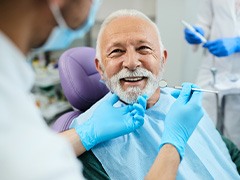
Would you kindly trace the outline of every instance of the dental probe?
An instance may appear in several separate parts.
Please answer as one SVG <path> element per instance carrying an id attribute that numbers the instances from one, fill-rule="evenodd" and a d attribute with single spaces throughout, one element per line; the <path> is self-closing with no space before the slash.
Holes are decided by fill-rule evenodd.
<path id="1" fill-rule="evenodd" d="M 197 88 L 192 88 L 193 91 L 198 91 L 202 92 L 213 93 L 218 94 L 218 91 L 214 90 L 210 90 Z M 180 86 L 173 86 L 173 88 L 178 89 L 180 89 L 181 91 L 182 87 Z"/>
<path id="2" fill-rule="evenodd" d="M 168 87 L 181 90 L 182 88 L 182 86 L 168 86 L 167 81 L 163 79 L 159 82 L 159 87 L 162 88 Z M 194 91 L 198 91 L 202 92 L 213 93 L 217 94 L 219 92 L 215 90 L 209 90 L 198 88 L 190 88 Z"/>

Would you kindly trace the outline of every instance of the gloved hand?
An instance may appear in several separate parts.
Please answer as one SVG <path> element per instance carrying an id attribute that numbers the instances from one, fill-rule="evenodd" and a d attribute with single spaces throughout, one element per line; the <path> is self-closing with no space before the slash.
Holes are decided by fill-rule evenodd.
<path id="1" fill-rule="evenodd" d="M 75 129 L 80 138 L 85 149 L 88 150 L 97 144 L 101 142 L 115 138 L 132 132 L 143 125 L 144 121 L 144 116 L 146 108 L 147 98 L 146 96 L 139 96 L 137 102 L 132 105 L 128 105 L 121 107 L 113 107 L 113 105 L 120 99 L 114 94 L 99 105 L 95 110 L 89 120 L 88 120 L 81 125 L 78 125 Z"/>
<path id="2" fill-rule="evenodd" d="M 173 92 L 172 95 L 175 97 L 179 96 L 178 97 L 176 101 L 174 102 L 166 116 L 165 121 L 165 127 L 163 133 L 162 140 L 160 145 L 160 149 L 164 144 L 171 144 L 175 146 L 179 153 L 181 159 L 183 158 L 186 144 L 189 138 L 193 132 L 201 118 L 203 117 L 203 110 L 201 104 L 202 97 L 202 93 L 197 91 L 193 91 L 190 89 L 197 86 L 189 83 L 183 83 L 182 87 L 183 86 L 181 91 L 178 90 Z"/>
<path id="3" fill-rule="evenodd" d="M 240 52 L 240 37 L 237 37 L 233 38 L 225 38 L 212 41 L 209 41 L 203 45 L 203 47 L 208 49 L 210 53 L 211 53 L 216 56 L 219 57 L 229 56 L 230 55 L 237 52 Z"/>
<path id="4" fill-rule="evenodd" d="M 191 31 L 187 28 L 185 28 L 184 31 L 186 41 L 190 44 L 198 44 L 202 43 L 202 40 Z M 204 32 L 202 28 L 200 27 L 193 26 L 195 30 L 201 34 L 203 36 L 204 36 Z"/>

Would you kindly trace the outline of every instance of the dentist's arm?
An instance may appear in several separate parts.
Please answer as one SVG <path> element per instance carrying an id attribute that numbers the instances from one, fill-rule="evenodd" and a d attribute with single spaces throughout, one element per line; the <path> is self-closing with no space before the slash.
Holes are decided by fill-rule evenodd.
<path id="1" fill-rule="evenodd" d="M 138 98 L 138 102 L 132 105 L 128 105 L 121 107 L 114 107 L 113 105 L 120 99 L 115 95 L 113 95 L 105 101 L 100 104 L 95 110 L 92 115 L 87 121 L 80 125 L 75 126 L 74 129 L 69 130 L 60 134 L 63 135 L 70 141 L 74 149 L 77 156 L 83 154 L 86 150 L 90 150 L 93 147 L 99 143 L 130 133 L 134 131 L 138 128 L 142 126 L 144 122 L 144 116 L 146 108 L 146 96 L 141 96 Z"/>
<path id="2" fill-rule="evenodd" d="M 78 156 L 79 156 L 85 152 L 86 150 L 81 141 L 78 134 L 77 133 L 75 129 L 71 129 L 60 133 L 59 134 L 68 140 L 72 146 L 77 157 Z"/>
<path id="3" fill-rule="evenodd" d="M 180 164 L 180 158 L 179 154 L 177 150 L 174 145 L 169 144 L 165 144 L 160 150 L 158 155 L 148 174 L 145 179 L 148 180 L 166 180 L 164 179 L 171 180 L 175 180 L 179 164 Z"/>
<path id="4" fill-rule="evenodd" d="M 188 140 L 197 126 L 197 125 L 203 116 L 203 110 L 201 105 L 202 93 L 195 91 L 192 92 L 191 88 L 196 87 L 195 85 L 188 83 L 184 83 L 182 90 L 179 95 L 179 91 L 175 91 L 174 96 L 178 96 L 177 100 L 172 106 L 169 111 L 165 119 L 165 128 L 163 134 L 159 153 L 146 178 L 151 180 L 158 179 L 176 179 L 176 176 L 179 164 L 184 155 L 186 144 Z"/>

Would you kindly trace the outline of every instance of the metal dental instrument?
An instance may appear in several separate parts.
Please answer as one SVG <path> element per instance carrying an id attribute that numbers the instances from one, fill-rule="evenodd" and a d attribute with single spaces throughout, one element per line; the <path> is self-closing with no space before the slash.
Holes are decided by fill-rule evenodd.
<path id="1" fill-rule="evenodd" d="M 161 80 L 159 83 L 160 88 L 169 87 L 176 89 L 180 89 L 181 91 L 182 87 L 183 86 L 168 86 L 166 81 L 165 80 Z M 198 88 L 192 88 L 193 91 L 197 91 L 209 93 L 213 93 L 218 94 L 218 91 L 214 90 L 210 90 Z"/>
<path id="2" fill-rule="evenodd" d="M 205 37 L 200 34 L 200 33 L 195 30 L 193 26 L 186 22 L 186 21 L 183 20 L 181 21 L 184 26 L 192 32 L 198 37 L 200 38 L 203 43 L 206 43 L 207 41 Z"/>
<path id="3" fill-rule="evenodd" d="M 209 93 L 213 93 L 217 94 L 219 92 L 215 90 L 210 90 L 198 88 L 192 88 L 193 91 L 197 91 Z M 182 89 L 182 87 L 180 86 L 175 86 L 172 88 L 178 89 Z"/>

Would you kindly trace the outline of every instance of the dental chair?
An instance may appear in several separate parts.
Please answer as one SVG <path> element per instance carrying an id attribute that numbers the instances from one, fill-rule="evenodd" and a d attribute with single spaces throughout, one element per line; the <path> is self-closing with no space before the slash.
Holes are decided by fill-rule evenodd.
<path id="1" fill-rule="evenodd" d="M 108 88 L 104 84 L 100 82 L 100 75 L 95 67 L 95 49 L 90 47 L 76 47 L 78 48 L 73 48 L 66 51 L 61 55 L 58 64 L 61 85 L 63 90 L 64 94 L 69 102 L 72 106 L 74 110 L 66 113 L 61 116 L 55 121 L 51 127 L 55 132 L 61 132 L 68 129 L 74 118 L 75 118 L 83 112 L 90 108 L 91 106 L 109 92 Z"/>

